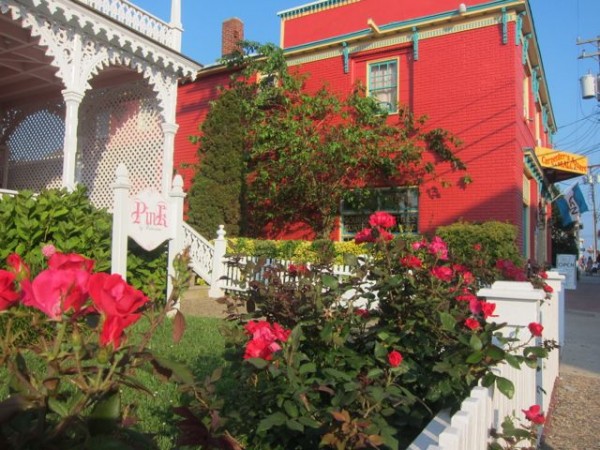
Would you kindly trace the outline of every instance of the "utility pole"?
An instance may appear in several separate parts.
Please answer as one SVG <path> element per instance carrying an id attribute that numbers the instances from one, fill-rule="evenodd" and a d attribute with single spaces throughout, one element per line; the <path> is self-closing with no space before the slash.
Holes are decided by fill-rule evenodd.
<path id="1" fill-rule="evenodd" d="M 593 224 L 593 259 L 596 260 L 598 253 L 598 241 L 597 222 L 598 218 L 596 208 L 596 203 L 595 194 L 596 184 L 600 184 L 600 176 L 594 177 L 591 169 L 595 167 L 600 167 L 600 165 L 590 165 L 588 174 L 583 181 L 591 186 L 593 216 L 592 220 Z M 591 72 L 580 78 L 582 93 L 584 99 L 596 98 L 600 103 L 600 74 L 593 75 Z M 586 40 L 577 39 L 577 45 L 595 44 L 597 50 L 592 53 L 586 53 L 585 48 L 578 59 L 595 58 L 598 60 L 600 70 L 600 36 L 595 38 Z"/>

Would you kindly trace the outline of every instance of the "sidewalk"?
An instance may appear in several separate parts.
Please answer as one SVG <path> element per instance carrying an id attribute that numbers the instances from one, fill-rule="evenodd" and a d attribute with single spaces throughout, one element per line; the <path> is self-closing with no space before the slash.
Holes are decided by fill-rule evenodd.
<path id="1" fill-rule="evenodd" d="M 600 427 L 600 275 L 590 276 L 582 275 L 575 290 L 567 290 L 565 294 L 565 344 L 561 351 L 561 359 L 560 376 L 544 433 L 542 450 L 600 450 L 600 437 L 598 431 Z"/>

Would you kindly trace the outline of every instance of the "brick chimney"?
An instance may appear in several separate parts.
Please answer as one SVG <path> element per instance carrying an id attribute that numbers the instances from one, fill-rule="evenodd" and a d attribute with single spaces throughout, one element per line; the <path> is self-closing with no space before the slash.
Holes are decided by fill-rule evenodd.
<path id="1" fill-rule="evenodd" d="M 244 40 L 244 26 L 242 21 L 238 18 L 233 17 L 224 21 L 222 27 L 222 57 L 230 54 L 237 50 L 239 41 Z"/>

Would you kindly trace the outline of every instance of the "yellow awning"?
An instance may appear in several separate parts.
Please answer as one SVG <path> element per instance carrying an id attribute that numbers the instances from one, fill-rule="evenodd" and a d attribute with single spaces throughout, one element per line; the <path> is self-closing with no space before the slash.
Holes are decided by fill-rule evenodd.
<path id="1" fill-rule="evenodd" d="M 535 154 L 546 176 L 551 183 L 562 181 L 587 174 L 588 166 L 588 162 L 587 157 L 572 153 L 565 152 L 560 150 L 542 147 L 535 147 Z"/>

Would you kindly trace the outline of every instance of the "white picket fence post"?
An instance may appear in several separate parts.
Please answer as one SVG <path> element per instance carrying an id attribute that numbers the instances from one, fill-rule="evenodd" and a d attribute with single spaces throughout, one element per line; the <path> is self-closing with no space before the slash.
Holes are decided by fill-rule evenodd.
<path id="1" fill-rule="evenodd" d="M 561 345 L 564 345 L 564 298 L 565 292 L 564 285 L 566 277 L 557 272 L 547 272 L 548 278 L 546 282 L 553 290 L 550 300 L 543 301 L 541 307 L 541 322 L 544 326 L 543 335 L 543 339 L 548 340 L 553 340 Z M 560 349 L 556 349 L 549 354 L 548 358 L 544 359 L 542 365 L 543 381 L 542 385 L 543 393 L 543 399 L 542 406 L 544 411 L 548 411 L 551 400 L 551 394 L 554 388 L 554 384 L 559 374 L 560 356 Z"/>
<path id="2" fill-rule="evenodd" d="M 183 220 L 184 200 L 186 196 L 183 190 L 183 180 L 181 175 L 176 175 L 173 180 L 172 184 L 172 188 L 169 194 L 170 210 L 170 226 L 173 231 L 172 237 L 168 245 L 168 268 L 167 291 L 167 298 L 169 298 L 173 290 L 172 276 L 175 275 L 173 266 L 173 262 L 176 255 L 182 252 L 184 245 L 183 240 L 184 238 L 182 230 L 183 226 Z M 174 307 L 179 308 L 179 300 Z"/>
<path id="3" fill-rule="evenodd" d="M 508 323 L 503 330 L 504 335 L 517 338 L 521 344 L 530 340 L 531 334 L 527 326 L 533 322 L 540 322 L 540 303 L 546 295 L 543 291 L 535 288 L 528 282 L 497 281 L 490 288 L 480 290 L 477 296 L 484 297 L 489 301 L 496 304 L 496 312 L 498 316 L 494 320 L 499 323 Z M 520 371 L 506 364 L 498 366 L 498 375 L 510 379 L 515 385 L 515 395 L 512 400 L 500 394 L 494 395 L 493 402 L 495 413 L 493 427 L 499 428 L 504 418 L 515 412 L 519 413 L 523 409 L 528 409 L 531 405 L 541 403 L 541 399 L 536 387 L 541 380 L 537 377 L 536 370 L 522 365 Z M 530 343 L 533 344 L 539 343 L 539 337 Z"/>
<path id="4" fill-rule="evenodd" d="M 209 296 L 212 298 L 217 298 L 223 296 L 224 292 L 221 288 L 221 278 L 226 272 L 224 257 L 226 253 L 227 241 L 225 238 L 226 233 L 224 229 L 224 225 L 220 225 L 217 234 L 217 238 L 214 243 L 214 250 L 212 266 L 211 283 L 209 291 Z"/>
<path id="5" fill-rule="evenodd" d="M 116 172 L 116 181 L 112 186 L 114 193 L 114 205 L 113 216 L 112 239 L 111 273 L 121 275 L 125 281 L 127 274 L 127 255 L 128 233 L 128 222 L 127 218 L 129 201 L 129 191 L 131 186 L 127 169 L 123 163 L 119 163 Z"/>

